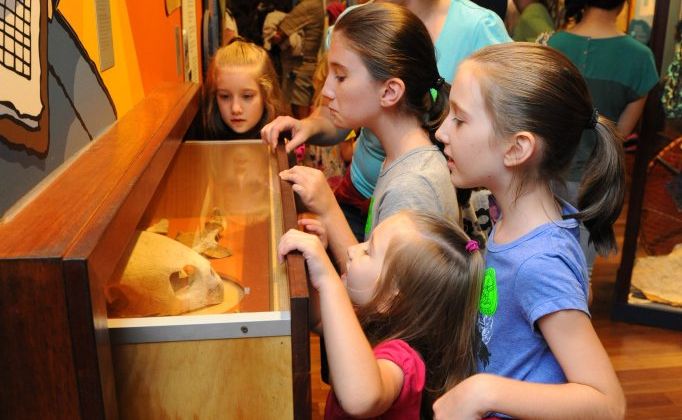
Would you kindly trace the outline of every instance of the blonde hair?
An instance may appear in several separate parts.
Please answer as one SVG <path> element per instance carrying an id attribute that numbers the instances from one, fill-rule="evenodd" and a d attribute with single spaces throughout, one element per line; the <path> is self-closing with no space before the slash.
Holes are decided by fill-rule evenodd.
<path id="1" fill-rule="evenodd" d="M 612 227 L 620 212 L 624 200 L 625 182 L 624 157 L 621 138 L 613 122 L 598 114 L 594 107 L 585 81 L 577 68 L 562 54 L 556 50 L 537 44 L 518 42 L 485 47 L 470 56 L 466 61 L 474 63 L 488 115 L 492 119 L 495 136 L 502 139 L 523 131 L 531 132 L 541 140 L 540 156 L 535 167 L 523 166 L 515 178 L 517 182 L 517 194 L 521 194 L 525 182 L 546 183 L 560 178 L 569 166 L 576 152 L 584 129 L 595 130 L 597 139 L 595 147 L 582 180 L 578 200 L 578 213 L 563 216 L 578 219 L 584 223 L 590 234 L 590 240 L 602 254 L 615 248 L 615 239 Z"/>
<path id="2" fill-rule="evenodd" d="M 477 328 L 477 317 L 484 270 L 484 263 L 480 251 L 468 252 L 466 248 L 469 238 L 459 226 L 441 217 L 409 211 L 403 211 L 414 225 L 415 235 L 404 241 L 395 237 L 389 245 L 376 291 L 371 301 L 358 309 L 358 317 L 372 346 L 390 339 L 402 339 L 421 354 L 426 366 L 426 384 L 422 399 L 422 417 L 432 417 L 431 405 L 439 396 L 476 371 L 476 357 L 480 344 Z"/>
<path id="3" fill-rule="evenodd" d="M 289 114 L 288 106 L 284 103 L 276 72 L 268 54 L 263 48 L 240 37 L 236 37 L 229 44 L 218 49 L 211 61 L 207 74 L 203 92 L 203 123 L 205 135 L 210 138 L 217 138 L 227 131 L 231 131 L 222 120 L 216 100 L 216 80 L 218 70 L 227 67 L 253 67 L 257 84 L 259 85 L 265 108 L 261 124 L 263 125 L 271 121 L 278 116 Z"/>

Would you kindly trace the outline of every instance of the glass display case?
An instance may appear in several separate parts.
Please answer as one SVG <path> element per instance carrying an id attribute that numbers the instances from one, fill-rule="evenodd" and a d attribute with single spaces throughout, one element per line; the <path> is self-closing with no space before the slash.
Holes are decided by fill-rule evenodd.
<path id="1" fill-rule="evenodd" d="M 282 231 L 282 207 L 276 158 L 260 140 L 220 142 L 186 142 L 181 145 L 140 222 L 137 232 L 106 288 L 108 321 L 120 414 L 123 418 L 150 418 L 162 413 L 181 418 L 221 418 L 227 413 L 249 413 L 250 418 L 283 418 L 283 413 L 293 413 L 290 298 L 286 267 L 277 260 L 276 245 Z"/>
<path id="2" fill-rule="evenodd" d="M 199 108 L 199 86 L 190 82 L 165 86 L 155 90 L 53 178 L 13 217 L 0 222 L 0 323 L 3 381 L 0 404 L 4 418 L 67 418 L 71 419 L 198 418 L 311 418 L 308 286 L 303 256 L 289 253 L 282 264 L 277 261 L 275 247 L 282 231 L 297 227 L 297 211 L 291 186 L 276 175 L 289 164 L 283 145 L 272 152 L 259 142 L 190 142 L 182 141 Z"/>

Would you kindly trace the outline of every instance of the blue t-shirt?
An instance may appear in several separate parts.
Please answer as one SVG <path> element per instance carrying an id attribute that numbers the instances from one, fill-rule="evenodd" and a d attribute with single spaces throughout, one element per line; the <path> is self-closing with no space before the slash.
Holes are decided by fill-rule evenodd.
<path id="1" fill-rule="evenodd" d="M 443 28 L 435 44 L 436 57 L 439 74 L 450 84 L 460 62 L 471 54 L 484 46 L 512 41 L 502 21 L 496 13 L 481 7 L 468 0 L 452 0 Z M 356 189 L 366 198 L 371 197 L 373 193 L 385 154 L 379 141 L 371 131 L 363 128 L 358 136 L 351 164 L 351 179 Z"/>
<path id="2" fill-rule="evenodd" d="M 494 269 L 497 289 L 497 310 L 489 315 L 478 314 L 483 341 L 488 351 L 487 360 L 478 360 L 478 371 L 530 382 L 543 383 L 566 383 L 566 377 L 535 322 L 546 315 L 563 310 L 581 310 L 590 316 L 587 303 L 588 281 L 585 258 L 579 243 L 579 223 L 574 218 L 541 225 L 513 242 L 502 244 L 495 243 L 495 227 L 487 244 L 486 267 Z M 563 214 L 576 213 L 575 209 L 564 202 Z"/>

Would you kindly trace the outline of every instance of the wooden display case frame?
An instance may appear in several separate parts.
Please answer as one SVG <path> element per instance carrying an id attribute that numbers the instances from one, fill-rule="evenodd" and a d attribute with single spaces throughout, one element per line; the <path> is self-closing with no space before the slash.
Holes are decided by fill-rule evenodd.
<path id="1" fill-rule="evenodd" d="M 182 83 L 162 87 L 150 95 L 98 139 L 12 218 L 0 224 L 0 368 L 3 373 L 3 385 L 0 389 L 0 418 L 117 419 L 119 414 L 104 291 L 104 286 L 114 271 L 181 142 L 199 108 L 199 84 Z M 286 267 L 289 280 L 292 358 L 293 418 L 310 419 L 311 400 L 308 313 L 308 286 L 303 257 L 289 254 Z M 283 230 L 296 227 L 297 217 L 293 193 L 289 184 L 281 181 Z M 278 147 L 277 157 L 280 167 L 289 167 L 283 147 Z"/>
<path id="2" fill-rule="evenodd" d="M 630 303 L 629 298 L 633 268 L 636 259 L 647 173 L 647 167 L 651 159 L 672 140 L 681 135 L 665 127 L 663 111 L 660 103 L 661 91 L 660 86 L 651 91 L 645 105 L 642 120 L 642 128 L 635 157 L 621 260 L 614 289 L 613 307 L 611 314 L 613 320 L 630 322 L 653 326 L 682 330 L 682 310 L 658 304 L 644 305 Z M 669 19 L 670 5 L 668 1 L 657 0 L 652 28 L 651 48 L 659 71 L 663 59 Z"/>

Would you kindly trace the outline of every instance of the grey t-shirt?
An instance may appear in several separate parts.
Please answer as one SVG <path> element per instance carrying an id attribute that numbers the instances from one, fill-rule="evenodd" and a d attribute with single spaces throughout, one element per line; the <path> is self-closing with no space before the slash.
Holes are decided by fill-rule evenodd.
<path id="1" fill-rule="evenodd" d="M 417 148 L 405 154 L 388 166 L 382 168 L 374 193 L 371 212 L 371 229 L 365 234 L 368 240 L 370 231 L 383 220 L 401 210 L 407 209 L 427 212 L 445 217 L 452 221 L 457 222 L 459 217 L 457 200 L 454 187 L 450 180 L 450 176 L 445 157 L 436 146 L 432 145 Z"/>

